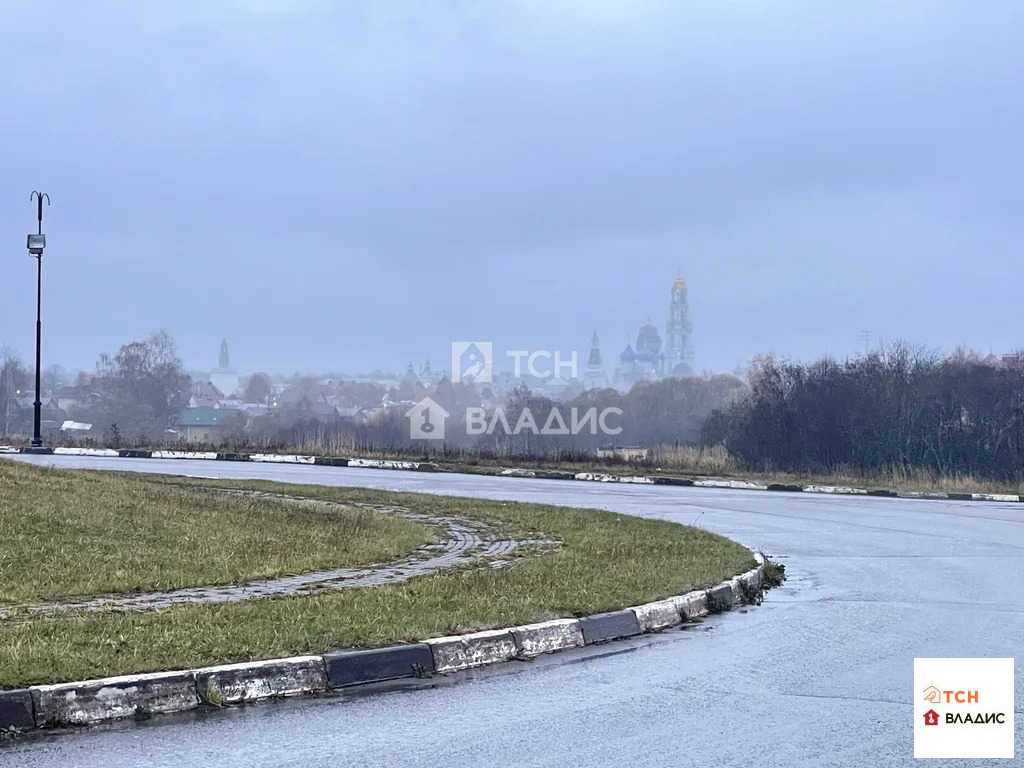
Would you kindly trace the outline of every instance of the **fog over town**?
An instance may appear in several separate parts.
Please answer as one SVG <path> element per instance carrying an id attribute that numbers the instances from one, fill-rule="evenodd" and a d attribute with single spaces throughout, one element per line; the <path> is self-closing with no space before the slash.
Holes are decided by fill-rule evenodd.
<path id="1" fill-rule="evenodd" d="M 451 341 L 484 338 L 505 349 L 588 350 L 595 328 L 611 361 L 648 319 L 663 332 L 671 284 L 681 274 L 689 288 L 695 371 L 731 372 L 760 353 L 806 360 L 863 353 L 865 339 L 905 339 L 947 353 L 959 344 L 998 356 L 1021 345 L 1018 302 L 1001 296 L 1021 234 L 1021 155 L 1015 149 L 1022 61 L 1015 53 L 1020 4 L 999 0 L 982 6 L 920 0 L 774 4 L 703 2 L 510 2 L 333 3 L 316 0 L 184 0 L 171 12 L 158 3 L 40 1 L 6 6 L 0 36 L 0 96 L 9 107 L 0 123 L 0 235 L 16 243 L 33 224 L 29 189 L 49 191 L 44 303 L 46 357 L 71 369 L 93 370 L 98 355 L 161 328 L 174 337 L 186 368 L 210 368 L 225 337 L 238 367 L 284 373 L 404 371 L 409 361 L 445 367 Z M 32 358 L 33 264 L 14 250 L 4 259 L 0 342 Z"/>
<path id="2" fill-rule="evenodd" d="M 1020 758 L 1024 605 L 1024 316 L 1019 287 L 1024 201 L 1024 2 L 999 0 L 14 0 L 0 3 L 0 758 L 2 768 L 370 767 L 807 768 Z"/>

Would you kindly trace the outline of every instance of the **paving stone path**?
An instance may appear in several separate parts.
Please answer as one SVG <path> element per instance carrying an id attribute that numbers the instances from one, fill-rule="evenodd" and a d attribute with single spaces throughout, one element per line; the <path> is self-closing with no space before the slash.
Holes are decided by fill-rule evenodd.
<path id="1" fill-rule="evenodd" d="M 443 539 L 419 548 L 410 556 L 387 564 L 313 572 L 290 576 L 253 581 L 243 585 L 192 587 L 160 592 L 96 596 L 61 602 L 46 602 L 15 606 L 0 606 L 0 620 L 23 619 L 32 616 L 108 610 L 118 611 L 159 610 L 183 603 L 226 603 L 273 596 L 308 594 L 322 590 L 331 590 L 399 583 L 415 577 L 458 566 L 476 564 L 499 568 L 510 564 L 511 560 L 503 559 L 518 548 L 525 546 L 547 552 L 560 546 L 558 541 L 538 539 L 498 539 L 482 521 L 456 516 L 442 516 L 420 513 L 401 507 L 367 504 L 353 505 L 443 528 L 447 533 Z M 346 508 L 344 504 L 271 493 L 217 489 L 206 489 L 217 492 L 340 508 Z"/>

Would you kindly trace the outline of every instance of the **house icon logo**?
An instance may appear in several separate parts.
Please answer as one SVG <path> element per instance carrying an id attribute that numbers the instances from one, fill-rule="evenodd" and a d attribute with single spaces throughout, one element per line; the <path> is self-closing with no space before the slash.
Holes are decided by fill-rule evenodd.
<path id="1" fill-rule="evenodd" d="M 923 690 L 923 699 L 932 704 L 937 704 L 941 703 L 941 692 L 936 686 L 929 686 Z"/>
<path id="2" fill-rule="evenodd" d="M 463 381 L 469 383 L 491 383 L 493 378 L 493 342 L 475 341 L 477 342 L 452 342 L 452 380 L 454 384 Z"/>
<path id="3" fill-rule="evenodd" d="M 405 414 L 410 420 L 410 439 L 415 440 L 419 439 L 440 440 L 445 439 L 445 420 L 450 414 L 442 407 L 429 397 L 425 397 L 409 409 Z"/>
<path id="4" fill-rule="evenodd" d="M 939 715 L 934 709 L 930 709 L 923 715 L 924 719 L 925 726 L 937 726 L 939 723 Z"/>

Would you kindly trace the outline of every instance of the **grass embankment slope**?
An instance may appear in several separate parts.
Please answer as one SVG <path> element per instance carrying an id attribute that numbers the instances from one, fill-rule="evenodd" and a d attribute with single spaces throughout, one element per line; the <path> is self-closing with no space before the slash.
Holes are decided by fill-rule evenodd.
<path id="1" fill-rule="evenodd" d="M 546 554 L 521 556 L 509 568 L 458 568 L 388 585 L 212 605 L 180 605 L 162 612 L 89 613 L 0 622 L 0 687 L 7 687 L 372 646 L 615 609 L 711 585 L 755 566 L 748 549 L 700 529 L 595 510 L 345 488 L 285 485 L 259 481 L 214 481 L 41 469 L 0 461 L 0 490 L 5 534 L 35 525 L 37 532 L 17 545 L 18 571 L 40 567 L 27 550 L 42 545 L 55 572 L 79 572 L 46 588 L 48 577 L 7 572 L 12 561 L 6 554 L 0 583 L 3 594 L 62 596 L 96 585 L 109 592 L 111 562 L 121 564 L 120 584 L 172 586 L 193 579 L 196 586 L 232 573 L 254 573 L 254 562 L 277 562 L 341 511 L 327 508 L 309 518 L 299 515 L 300 506 L 230 499 L 198 488 L 194 484 L 270 491 L 335 502 L 400 505 L 423 513 L 475 517 L 507 534 L 558 539 L 562 547 Z M 424 539 L 425 528 L 397 526 L 389 542 L 368 542 L 358 552 L 342 543 L 331 566 L 367 557 L 379 562 L 381 547 L 408 553 Z M 177 536 L 148 535 L 147 547 L 161 552 L 150 560 L 121 558 L 136 529 L 159 530 L 176 525 Z M 61 543 L 47 543 L 47 526 L 62 519 L 56 509 L 73 497 L 80 514 L 70 518 L 74 535 L 52 532 Z M 234 522 L 250 544 L 227 547 L 201 539 L 217 539 Z M 395 520 L 373 512 L 360 512 L 366 526 L 393 524 Z M 176 560 L 189 547 L 201 549 L 185 572 Z M 330 559 L 329 543 L 322 539 L 315 557 Z M 79 557 L 78 548 L 101 553 L 89 558 Z M 31 589 L 13 586 L 23 579 L 37 585 Z M 250 521 L 258 534 L 244 530 Z M 206 536 L 194 532 L 205 525 Z"/>

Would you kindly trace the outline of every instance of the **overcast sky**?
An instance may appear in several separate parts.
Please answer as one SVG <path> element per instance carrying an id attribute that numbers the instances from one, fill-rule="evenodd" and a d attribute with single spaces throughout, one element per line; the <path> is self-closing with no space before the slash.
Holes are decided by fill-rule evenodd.
<path id="1" fill-rule="evenodd" d="M 49 192 L 44 263 L 44 362 L 91 369 L 98 354 L 161 327 L 173 335 L 189 367 L 213 367 L 223 336 L 240 371 L 402 370 L 409 359 L 447 367 L 451 340 L 492 340 L 500 348 L 585 350 L 596 327 L 609 365 L 648 317 L 664 332 L 670 285 L 680 270 L 689 285 L 696 368 L 728 371 L 758 352 L 808 359 L 863 350 L 862 330 L 947 349 L 959 343 L 998 353 L 1024 345 L 1020 281 L 1024 165 L 1021 152 L 1024 3 L 927 0 L 706 0 L 429 0 L 345 2 L 310 0 L 177 0 L 173 2 L 35 0 L 2 3 L 0 27 L 0 339 L 30 359 L 34 336 L 34 263 L 24 252 L 24 236 L 35 225 L 30 190 Z"/>

